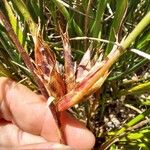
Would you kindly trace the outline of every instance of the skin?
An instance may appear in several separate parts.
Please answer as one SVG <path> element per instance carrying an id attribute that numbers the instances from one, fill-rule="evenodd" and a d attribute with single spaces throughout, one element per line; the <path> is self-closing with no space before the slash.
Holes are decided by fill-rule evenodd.
<path id="1" fill-rule="evenodd" d="M 85 150 L 92 149 L 95 143 L 95 139 L 93 134 L 85 127 L 85 125 L 77 120 L 67 112 L 61 112 L 60 119 L 62 123 L 62 130 L 64 133 L 65 139 L 69 147 L 61 144 L 59 144 L 59 134 L 58 129 L 52 114 L 50 110 L 47 105 L 46 101 L 43 97 L 36 94 L 23 85 L 17 84 L 13 81 L 7 78 L 1 77 L 0 80 L 0 147 L 6 149 L 12 148 L 25 149 L 29 148 L 32 149 L 38 149 L 42 148 L 49 149 L 58 149 L 56 148 L 65 149 L 79 149 L 77 150 L 83 149 Z"/>

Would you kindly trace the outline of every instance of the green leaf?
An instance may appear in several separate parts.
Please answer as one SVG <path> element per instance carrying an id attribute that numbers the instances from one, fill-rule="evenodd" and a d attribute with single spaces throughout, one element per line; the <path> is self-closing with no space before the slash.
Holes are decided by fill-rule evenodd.
<path id="1" fill-rule="evenodd" d="M 79 36 L 83 36 L 83 33 L 81 29 L 74 20 L 75 19 L 72 19 L 72 23 L 74 28 L 73 29 L 77 32 L 75 33 Z"/>
<path id="2" fill-rule="evenodd" d="M 62 14 L 66 20 L 68 25 L 68 28 L 75 31 L 78 36 L 83 36 L 83 33 L 81 29 L 74 19 L 70 14 L 63 4 L 59 2 L 61 1 L 59 0 L 53 0 L 54 3 Z"/>
<path id="3" fill-rule="evenodd" d="M 60 0 L 52 0 L 57 7 L 58 7 L 59 11 L 61 11 L 61 12 L 67 21 L 69 21 L 71 17 L 70 16 L 70 15 L 67 10 L 59 1 Z"/>
<path id="4" fill-rule="evenodd" d="M 127 138 L 130 140 L 137 140 L 141 138 L 143 138 L 144 135 L 141 133 L 131 133 L 127 135 Z"/>
<path id="5" fill-rule="evenodd" d="M 119 36 L 121 29 L 122 31 L 121 27 L 126 14 L 128 4 L 128 0 L 119 0 L 117 1 L 116 2 L 116 11 L 113 13 L 115 13 L 112 24 L 110 29 L 109 36 L 109 41 L 111 41 L 116 42 L 114 41 L 119 40 L 118 43 L 120 40 L 120 34 Z M 111 50 L 113 46 L 112 44 L 108 44 L 106 50 L 105 54 L 107 55 Z"/>
<path id="6" fill-rule="evenodd" d="M 33 20 L 31 15 L 27 7 L 23 1 L 21 0 L 12 0 L 12 1 L 15 5 L 15 7 L 16 5 L 19 11 L 20 11 L 28 25 L 31 33 L 33 37 L 37 34 L 38 30 L 37 25 Z"/>
<path id="7" fill-rule="evenodd" d="M 150 92 L 150 82 L 145 82 L 147 83 L 143 83 L 135 86 L 127 90 L 120 91 L 120 95 L 124 95 L 135 94 L 137 95 L 138 93 L 138 95 L 143 93 Z"/>
<path id="8" fill-rule="evenodd" d="M 147 105 L 150 106 L 150 99 L 145 99 L 147 100 L 141 100 L 141 104 L 143 105 Z"/>
<path id="9" fill-rule="evenodd" d="M 91 31 L 90 31 L 93 37 L 97 38 L 101 38 L 102 27 L 102 23 L 103 17 L 107 2 L 109 1 L 107 0 L 99 0 L 97 6 L 96 16 L 94 20 L 94 22 L 92 26 Z"/>
<path id="10" fill-rule="evenodd" d="M 11 24 L 13 29 L 17 36 L 20 42 L 23 43 L 23 32 L 21 30 L 21 26 L 19 22 L 17 17 L 15 16 L 11 6 L 10 5 L 7 1 L 8 0 L 3 0 L 5 5 L 6 10 L 8 14 L 9 20 Z"/>

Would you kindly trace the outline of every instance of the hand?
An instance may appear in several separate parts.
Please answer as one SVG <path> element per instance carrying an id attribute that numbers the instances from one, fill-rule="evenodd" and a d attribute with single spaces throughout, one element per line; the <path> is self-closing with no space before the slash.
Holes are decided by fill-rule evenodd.
<path id="1" fill-rule="evenodd" d="M 16 84 L 16 83 L 7 78 L 1 77 L 0 80 L 0 147 L 5 148 L 13 147 L 17 149 L 28 149 L 26 148 L 34 149 L 38 148 L 39 149 L 57 149 L 58 147 L 61 149 L 68 149 L 63 145 L 58 143 L 59 139 L 57 125 L 56 125 L 52 114 L 50 110 L 46 105 L 46 101 L 43 97 L 38 95 L 31 91 L 26 87 L 20 84 Z M 78 121 L 72 116 L 69 113 L 65 112 L 60 116 L 63 123 L 62 129 L 64 132 L 67 143 L 71 148 L 78 149 L 91 149 L 95 143 L 95 139 L 93 134 L 88 130 L 86 128 L 82 123 Z"/>

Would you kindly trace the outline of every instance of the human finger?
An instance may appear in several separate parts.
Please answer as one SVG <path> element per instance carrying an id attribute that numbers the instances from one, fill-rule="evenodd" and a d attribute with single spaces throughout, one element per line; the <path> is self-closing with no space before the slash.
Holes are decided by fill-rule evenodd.
<path id="1" fill-rule="evenodd" d="M 34 134 L 43 136 L 46 140 L 56 142 L 60 141 L 59 140 L 59 138 L 58 129 L 51 111 L 49 109 L 46 105 L 46 103 L 45 99 L 38 95 L 34 93 L 24 86 L 20 84 L 16 84 L 16 83 L 6 78 L 1 78 L 0 81 L 0 93 L 4 93 L 0 96 L 1 104 L 1 117 L 9 121 L 13 121 L 19 128 L 27 132 Z M 68 145 L 77 149 L 91 149 L 95 143 L 95 139 L 93 135 L 90 131 L 86 129 L 84 125 L 71 116 L 67 113 L 65 112 L 61 114 L 60 119 L 62 123 L 63 121 L 62 129 L 64 132 L 66 139 Z"/>
<path id="2" fill-rule="evenodd" d="M 53 149 L 65 149 L 65 150 L 70 149 L 72 148 L 68 148 L 70 147 L 57 143 L 53 142 L 49 142 L 42 137 L 37 135 L 35 135 L 25 132 L 21 130 L 15 125 L 11 123 L 9 123 L 5 121 L 0 121 L 0 149 L 19 149 Z"/>

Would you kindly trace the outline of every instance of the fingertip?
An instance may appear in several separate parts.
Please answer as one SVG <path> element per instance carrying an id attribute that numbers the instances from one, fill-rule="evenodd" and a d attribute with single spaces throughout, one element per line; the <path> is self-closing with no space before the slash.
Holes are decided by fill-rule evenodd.
<path id="1" fill-rule="evenodd" d="M 80 150 L 84 149 L 89 150 L 93 148 L 95 144 L 95 138 L 92 132 L 87 129 L 84 124 L 75 119 L 74 117 L 69 114 L 65 112 L 62 116 L 61 119 L 62 120 L 64 124 L 63 129 L 65 131 L 65 135 L 67 143 L 67 144 L 75 149 Z"/>
<path id="2" fill-rule="evenodd" d="M 84 140 L 83 139 L 84 142 L 82 144 L 86 146 L 82 146 L 84 147 L 80 149 L 84 149 L 84 148 L 88 150 L 90 150 L 94 147 L 95 143 L 95 137 L 93 133 L 91 131 L 87 130 L 85 131 L 83 132 L 85 132 L 83 136 Z M 81 141 L 82 142 L 82 138 Z"/>
<path id="3" fill-rule="evenodd" d="M 93 133 L 88 130 L 84 128 L 79 128 L 71 127 L 70 130 L 73 130 L 71 131 L 70 132 L 71 133 L 73 134 L 71 135 L 66 134 L 68 135 L 67 138 L 67 144 L 75 149 L 79 150 L 83 150 L 83 149 L 87 150 L 91 150 L 94 146 L 95 142 L 95 138 L 93 134 Z M 69 132 L 69 129 L 68 130 L 67 128 L 68 132 Z"/>

